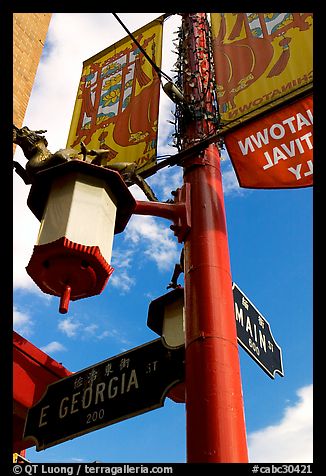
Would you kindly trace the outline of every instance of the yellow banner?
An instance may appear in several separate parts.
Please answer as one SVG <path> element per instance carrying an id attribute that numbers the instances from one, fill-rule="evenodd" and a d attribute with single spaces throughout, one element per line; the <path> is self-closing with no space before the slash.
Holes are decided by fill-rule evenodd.
<path id="1" fill-rule="evenodd" d="M 101 165 L 107 165 L 119 162 L 137 163 L 137 170 L 144 169 L 153 164 L 156 160 L 160 81 L 158 75 L 149 61 L 131 38 L 128 36 L 84 62 L 67 143 L 67 147 L 79 149 L 79 143 L 83 142 L 89 152 L 101 150 Z M 155 20 L 133 33 L 134 37 L 156 65 L 161 67 L 162 48 L 163 16 Z"/>
<path id="2" fill-rule="evenodd" d="M 222 126 L 229 124 L 233 121 L 244 121 L 271 107 L 312 88 L 313 74 L 313 18 L 312 13 L 211 13 L 214 64 L 216 80 L 216 86 Z"/>

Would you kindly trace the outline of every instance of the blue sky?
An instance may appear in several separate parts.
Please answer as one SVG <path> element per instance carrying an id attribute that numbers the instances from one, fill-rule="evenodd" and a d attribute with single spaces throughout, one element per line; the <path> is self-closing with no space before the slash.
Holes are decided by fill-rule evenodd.
<path id="1" fill-rule="evenodd" d="M 289 190 L 252 190 L 239 188 L 228 154 L 223 153 L 222 167 L 232 278 L 269 322 L 275 339 L 282 350 L 285 376 L 270 379 L 244 350 L 239 348 L 249 453 L 251 462 L 312 462 L 312 188 Z M 124 232 L 114 237 L 112 264 L 116 269 L 102 295 L 70 303 L 68 315 L 58 314 L 58 299 L 41 293 L 24 271 L 36 240 L 39 224 L 26 205 L 28 188 L 14 175 L 14 329 L 63 365 L 74 372 L 147 342 L 158 337 L 146 325 L 148 308 L 150 301 L 165 293 L 181 248 L 169 227 L 170 222 L 160 218 L 133 216 Z M 32 129 L 48 129 L 46 135 L 52 152 L 65 146 L 83 61 L 123 37 L 125 33 L 111 14 L 53 14 L 46 44 L 46 52 L 40 64 L 24 123 Z M 164 407 L 90 433 L 40 452 L 29 449 L 26 457 L 33 462 L 186 462 L 185 405 L 175 403 L 166 398 Z M 176 166 L 158 172 L 148 180 L 160 200 L 171 198 L 170 192 L 182 184 L 182 170 Z M 168 122 L 173 105 L 162 91 L 161 98 L 158 155 L 174 154 L 177 150 L 170 146 L 172 130 Z M 173 47 L 171 39 L 180 22 L 180 17 L 176 15 L 165 21 L 164 28 L 163 71 L 170 75 L 169 69 L 176 60 L 171 53 Z M 119 14 L 131 32 L 157 17 L 160 13 L 146 14 Z M 135 185 L 130 189 L 137 199 L 145 199 L 141 191 Z M 16 150 L 15 159 L 25 164 L 21 150 Z"/>

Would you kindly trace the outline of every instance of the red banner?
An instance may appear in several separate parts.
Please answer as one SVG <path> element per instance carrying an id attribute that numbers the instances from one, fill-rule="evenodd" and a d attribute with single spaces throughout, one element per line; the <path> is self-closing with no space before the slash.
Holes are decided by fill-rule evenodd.
<path id="1" fill-rule="evenodd" d="M 225 136 L 225 143 L 237 176 L 240 186 L 246 188 L 295 188 L 313 186 L 313 100 L 311 95 L 282 108 L 254 121 L 249 122 L 244 126 L 231 132 Z"/>

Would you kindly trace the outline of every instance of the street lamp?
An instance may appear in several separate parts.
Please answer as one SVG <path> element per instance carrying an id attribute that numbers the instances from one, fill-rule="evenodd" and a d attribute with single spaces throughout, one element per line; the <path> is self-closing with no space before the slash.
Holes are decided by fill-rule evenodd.
<path id="1" fill-rule="evenodd" d="M 163 295 L 152 301 L 149 306 L 148 313 L 147 326 L 156 333 L 163 338 L 166 345 L 172 347 L 178 347 L 185 344 L 184 302 L 184 288 L 180 286 L 173 290 Z M 170 389 L 167 395 L 172 400 L 177 403 L 185 403 L 185 385 L 183 381 Z"/>
<path id="2" fill-rule="evenodd" d="M 59 313 L 64 313 L 68 311 L 69 302 L 101 293 L 113 271 L 111 264 L 111 258 L 114 234 L 122 232 L 127 224 L 135 206 L 135 200 L 118 172 L 77 160 L 72 160 L 65 163 L 44 169 L 36 173 L 27 202 L 30 209 L 41 222 L 36 244 L 26 271 L 43 292 L 60 297 Z"/>
<path id="3" fill-rule="evenodd" d="M 185 344 L 184 310 L 184 291 L 183 287 L 177 287 L 177 288 L 156 299 L 151 302 L 148 311 L 148 317 L 147 324 L 149 328 L 164 338 L 166 345 L 173 347 L 177 347 Z"/>

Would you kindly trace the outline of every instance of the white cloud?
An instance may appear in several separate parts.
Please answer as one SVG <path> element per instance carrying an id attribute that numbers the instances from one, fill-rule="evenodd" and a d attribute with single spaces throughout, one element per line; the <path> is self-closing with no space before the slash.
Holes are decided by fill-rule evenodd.
<path id="1" fill-rule="evenodd" d="M 77 330 L 81 327 L 81 323 L 77 321 L 74 321 L 73 318 L 65 318 L 67 319 L 62 319 L 58 324 L 58 329 L 69 337 L 75 337 L 77 333 Z"/>
<path id="2" fill-rule="evenodd" d="M 288 405 L 285 409 L 284 414 L 280 422 L 249 434 L 248 439 L 250 462 L 261 463 L 265 462 L 270 463 L 274 462 L 281 463 L 308 463 L 313 462 L 313 385 L 309 385 L 299 389 L 297 392 L 299 399 L 294 405 Z"/>
<path id="3" fill-rule="evenodd" d="M 135 244 L 142 244 L 146 248 L 144 252 L 148 259 L 153 260 L 161 271 L 167 270 L 179 260 L 177 248 L 177 242 L 167 224 L 162 225 L 151 216 L 133 216 L 128 225 L 126 232 L 126 240 L 130 241 Z"/>
<path id="4" fill-rule="evenodd" d="M 104 331 L 100 334 L 95 337 L 99 340 L 102 340 L 110 335 L 110 332 L 107 330 Z"/>
<path id="5" fill-rule="evenodd" d="M 42 347 L 41 348 L 42 351 L 48 354 L 54 353 L 55 352 L 64 351 L 68 350 L 59 342 L 57 341 L 53 341 Z"/>
<path id="6" fill-rule="evenodd" d="M 171 167 L 173 168 L 167 168 L 159 170 L 156 174 L 147 179 L 148 182 L 160 200 L 165 201 L 169 199 L 173 199 L 173 196 L 171 195 L 171 191 L 175 191 L 177 188 L 181 188 L 183 183 L 182 179 L 182 175 L 183 171 L 182 167 L 176 166 Z"/>
<path id="7" fill-rule="evenodd" d="M 33 325 L 33 322 L 31 316 L 26 312 L 25 312 L 18 310 L 16 306 L 13 306 L 13 327 L 16 332 L 24 337 L 28 337 L 29 336 L 33 333 L 32 329 Z"/>
<path id="8" fill-rule="evenodd" d="M 112 329 L 108 331 L 108 336 L 112 338 L 116 341 L 123 345 L 127 345 L 130 346 L 131 344 L 130 340 L 126 339 L 121 333 L 121 332 L 115 329 Z"/>
<path id="9" fill-rule="evenodd" d="M 123 294 L 130 291 L 133 286 L 134 286 L 136 282 L 134 278 L 129 275 L 127 269 L 117 268 L 111 276 L 110 278 L 109 285 L 111 285 L 119 290 Z"/>
<path id="10" fill-rule="evenodd" d="M 142 257 L 155 262 L 160 271 L 165 271 L 173 267 L 175 263 L 179 261 L 179 254 L 177 242 L 177 238 L 173 236 L 173 232 L 169 229 L 170 222 L 164 220 L 164 223 L 160 223 L 152 216 L 133 215 L 130 220 L 124 232 L 124 244 L 113 248 L 112 259 L 112 264 L 114 271 L 108 284 L 118 289 L 123 293 L 128 292 L 135 285 L 136 281 L 134 277 L 130 273 L 135 255 L 139 253 L 141 247 L 142 249 Z M 143 192 L 134 190 L 138 196 Z"/>
<path id="11" fill-rule="evenodd" d="M 225 195 L 229 195 L 233 194 L 242 195 L 244 194 L 244 189 L 239 186 L 239 183 L 236 175 L 234 169 L 230 163 L 228 167 L 224 166 L 222 168 L 222 178 L 223 190 Z"/>
<path id="12" fill-rule="evenodd" d="M 126 249 L 121 249 L 114 247 L 112 257 L 112 266 L 114 267 L 114 271 L 110 278 L 109 283 L 112 286 L 118 289 L 123 294 L 129 291 L 134 286 L 136 282 L 134 278 L 130 276 L 129 271 L 132 265 L 135 250 L 130 248 Z"/>
<path id="13" fill-rule="evenodd" d="M 13 180 L 14 193 L 13 200 L 13 282 L 14 288 L 21 288 L 35 292 L 39 292 L 38 288 L 25 269 L 28 264 L 31 257 L 36 240 L 39 226 L 39 222 L 27 207 L 27 199 L 29 191 L 29 187 L 24 184 L 18 176 L 14 175 Z M 17 159 L 15 154 L 15 161 Z"/>
<path id="14" fill-rule="evenodd" d="M 58 324 L 58 329 L 69 338 L 76 338 L 78 335 L 78 338 L 85 341 L 94 340 L 101 340 L 110 336 L 111 332 L 110 331 L 101 329 L 99 325 L 95 323 L 86 324 L 78 320 L 73 317 L 62 319 Z M 54 347 L 57 343 L 59 347 L 61 344 L 54 342 L 50 344 L 49 343 L 50 347 L 53 343 Z M 67 350 L 64 348 L 58 349 L 53 350 Z"/>
<path id="15" fill-rule="evenodd" d="M 158 149 L 159 155 L 166 155 L 164 154 L 172 155 L 177 153 L 177 149 L 168 144 L 173 144 L 172 132 L 174 134 L 174 126 L 167 121 L 174 121 L 175 104 L 171 100 L 164 92 L 161 87 L 160 96 L 159 121 L 158 134 Z M 172 78 L 173 80 L 176 73 L 171 71 L 171 69 L 175 69 L 174 64 L 177 60 L 177 55 L 171 51 L 175 49 L 171 40 L 177 38 L 175 33 L 181 24 L 181 15 L 174 15 L 166 19 L 164 24 L 163 33 L 162 63 L 161 67 L 162 71 Z M 163 84 L 167 81 L 163 78 Z M 168 41 L 164 41 L 165 37 Z"/>
<path id="16" fill-rule="evenodd" d="M 98 328 L 98 325 L 94 323 L 84 327 L 83 330 L 83 332 L 89 335 L 95 335 Z"/>

